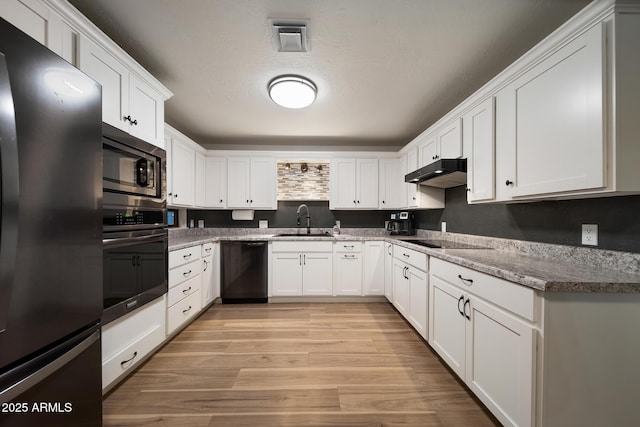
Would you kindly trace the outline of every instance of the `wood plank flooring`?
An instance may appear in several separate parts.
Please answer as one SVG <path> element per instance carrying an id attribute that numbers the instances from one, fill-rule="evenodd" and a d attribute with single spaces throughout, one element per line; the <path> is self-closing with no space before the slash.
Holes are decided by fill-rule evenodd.
<path id="1" fill-rule="evenodd" d="M 254 426 L 494 426 L 499 424 L 444 366 L 427 345 L 388 303 L 314 303 L 305 304 L 215 305 L 168 343 L 144 365 L 103 400 L 103 426 L 168 426 L 191 427 Z"/>

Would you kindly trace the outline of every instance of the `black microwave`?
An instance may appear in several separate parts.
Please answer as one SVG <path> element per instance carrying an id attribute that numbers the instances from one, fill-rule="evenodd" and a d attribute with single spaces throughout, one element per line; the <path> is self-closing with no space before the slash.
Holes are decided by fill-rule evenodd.
<path id="1" fill-rule="evenodd" d="M 164 150 L 130 135 L 110 125 L 103 123 L 103 189 L 105 193 L 115 193 L 148 199 L 164 200 L 163 188 L 166 154 Z"/>

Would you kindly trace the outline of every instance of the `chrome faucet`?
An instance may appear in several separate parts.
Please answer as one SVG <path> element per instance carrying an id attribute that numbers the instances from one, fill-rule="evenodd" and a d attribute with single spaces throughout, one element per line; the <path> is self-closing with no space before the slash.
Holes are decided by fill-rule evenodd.
<path id="1" fill-rule="evenodd" d="M 302 204 L 298 207 L 297 212 L 297 216 L 298 214 L 297 221 L 297 225 L 300 226 L 300 213 L 303 207 L 304 208 L 306 209 L 306 220 L 307 234 L 310 234 L 310 214 L 308 206 L 306 204 Z"/>

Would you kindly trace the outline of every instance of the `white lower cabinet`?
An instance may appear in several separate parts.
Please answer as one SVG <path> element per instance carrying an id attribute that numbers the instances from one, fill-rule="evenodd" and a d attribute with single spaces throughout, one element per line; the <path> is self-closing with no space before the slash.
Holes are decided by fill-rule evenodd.
<path id="1" fill-rule="evenodd" d="M 102 327 L 102 384 L 103 390 L 109 389 L 121 378 L 134 370 L 145 358 L 149 353 L 164 342 L 166 336 L 165 329 L 166 296 L 162 296 L 137 310 L 118 319 Z"/>
<path id="2" fill-rule="evenodd" d="M 364 245 L 364 272 L 363 295 L 384 295 L 385 291 L 385 260 L 384 256 L 386 247 L 386 243 L 383 241 L 367 241 Z"/>
<path id="3" fill-rule="evenodd" d="M 504 425 L 517 426 L 532 426 L 534 418 L 535 341 L 536 297 L 533 290 L 431 257 L 430 268 L 429 344 Z"/>
<path id="4" fill-rule="evenodd" d="M 427 339 L 427 331 L 428 317 L 427 313 L 428 301 L 428 296 L 427 255 L 398 245 L 394 245 L 393 252 L 393 304 L 396 308 L 423 338 Z"/>
<path id="5" fill-rule="evenodd" d="M 201 246 L 199 245 L 169 252 L 169 287 L 167 305 L 167 336 L 171 335 L 188 321 L 201 311 L 202 303 L 201 291 L 202 281 L 202 271 Z"/>
<path id="6" fill-rule="evenodd" d="M 334 282 L 334 291 L 335 295 L 347 295 L 358 296 L 363 294 L 363 271 L 362 242 L 356 241 L 340 241 L 335 243 L 334 250 L 335 273 Z"/>
<path id="7" fill-rule="evenodd" d="M 202 250 L 201 254 L 202 258 L 202 285 L 201 289 L 202 305 L 203 308 L 212 303 L 216 298 L 220 297 L 220 243 L 208 243 L 202 245 Z"/>
<path id="8" fill-rule="evenodd" d="M 389 302 L 393 302 L 393 244 L 386 242 L 384 244 L 384 294 Z"/>
<path id="9" fill-rule="evenodd" d="M 333 290 L 333 259 L 332 242 L 305 242 L 281 241 L 271 243 L 272 259 L 271 292 L 272 296 L 331 295 Z"/>

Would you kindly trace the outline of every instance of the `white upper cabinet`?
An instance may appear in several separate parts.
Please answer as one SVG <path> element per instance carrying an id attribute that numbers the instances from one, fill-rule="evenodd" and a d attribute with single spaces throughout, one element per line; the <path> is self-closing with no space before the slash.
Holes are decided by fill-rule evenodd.
<path id="1" fill-rule="evenodd" d="M 52 48 L 51 44 L 54 38 L 52 33 L 58 25 L 51 20 L 55 18 L 47 7 L 38 0 L 2 0 L 2 6 L 0 9 L 0 16 L 43 45 Z"/>
<path id="2" fill-rule="evenodd" d="M 103 86 L 103 121 L 148 142 L 160 147 L 164 148 L 164 137 L 163 133 L 164 119 L 164 98 L 149 85 L 144 82 L 133 73 L 116 57 L 87 38 L 80 38 L 79 68 Z"/>
<path id="3" fill-rule="evenodd" d="M 379 204 L 378 182 L 379 178 L 378 173 L 378 159 L 337 159 L 331 161 L 330 186 L 330 209 L 377 209 Z"/>
<path id="4" fill-rule="evenodd" d="M 399 159 L 381 159 L 379 162 L 379 182 L 378 186 L 379 194 L 379 203 L 378 207 L 381 209 L 392 209 L 401 208 L 400 199 L 400 188 L 401 183 L 400 172 L 400 167 Z"/>
<path id="5" fill-rule="evenodd" d="M 168 204 L 179 206 L 193 206 L 195 202 L 195 149 L 187 142 L 173 137 L 171 140 L 171 163 L 170 161 L 172 187 L 168 191 Z"/>
<path id="6" fill-rule="evenodd" d="M 469 202 L 492 200 L 495 196 L 495 97 L 491 97 L 467 113 L 463 118 L 463 140 L 468 154 L 467 167 L 468 171 L 467 178 L 467 198 Z"/>
<path id="7" fill-rule="evenodd" d="M 227 199 L 227 159 L 223 157 L 207 157 L 205 163 L 205 181 L 204 185 L 205 189 L 205 207 L 214 208 L 222 208 L 226 207 Z"/>
<path id="8" fill-rule="evenodd" d="M 603 25 L 597 24 L 519 77 L 502 92 L 500 100 L 506 103 L 505 112 L 499 116 L 500 137 L 497 142 L 499 150 L 503 150 L 510 155 L 502 157 L 499 165 L 500 175 L 497 184 L 507 188 L 506 198 L 514 198 L 601 188 L 605 185 L 604 91 L 603 60 L 604 56 L 605 36 Z"/>
<path id="9" fill-rule="evenodd" d="M 206 158 L 204 154 L 199 152 L 195 152 L 194 173 L 194 195 L 195 193 L 194 203 L 196 207 L 206 207 Z"/>
<path id="10" fill-rule="evenodd" d="M 405 175 L 418 169 L 418 147 L 413 147 L 400 157 L 399 163 L 401 171 L 399 179 L 400 185 L 400 207 L 412 209 L 414 208 L 427 209 L 444 208 L 444 200 L 445 190 L 440 188 L 429 187 L 417 184 L 407 183 L 404 180 Z"/>
<path id="11" fill-rule="evenodd" d="M 418 137 L 419 140 L 418 147 L 419 158 L 418 167 L 422 167 L 428 165 L 441 158 L 450 159 L 462 157 L 463 153 L 462 134 L 462 119 L 458 118 L 446 124 L 440 128 L 435 132 Z"/>
<path id="12" fill-rule="evenodd" d="M 227 161 L 227 186 L 228 208 L 277 210 L 277 172 L 276 161 L 271 158 L 238 158 L 230 157 Z"/>

